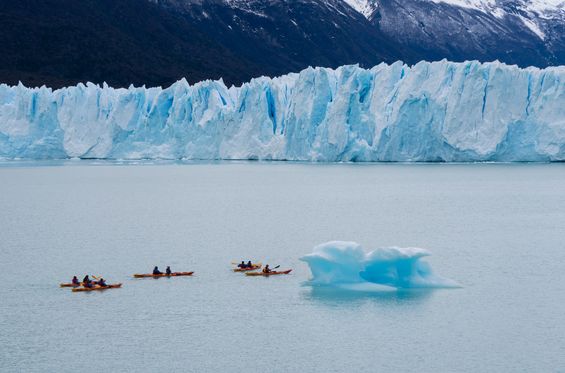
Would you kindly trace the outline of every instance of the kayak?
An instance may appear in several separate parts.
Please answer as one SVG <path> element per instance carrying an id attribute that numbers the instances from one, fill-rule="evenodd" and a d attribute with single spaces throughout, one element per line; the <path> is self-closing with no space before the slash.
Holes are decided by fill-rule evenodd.
<path id="1" fill-rule="evenodd" d="M 138 278 L 146 278 L 153 277 L 151 278 L 166 277 L 171 277 L 186 276 L 190 276 L 195 272 L 174 272 L 169 275 L 165 273 L 160 274 L 156 275 L 150 274 L 134 274 L 133 277 Z"/>
<path id="2" fill-rule="evenodd" d="M 60 287 L 64 288 L 67 287 L 71 287 L 75 288 L 81 286 L 82 286 L 85 284 L 82 282 L 79 283 L 81 284 L 66 283 L 62 283 L 61 282 Z M 96 285 L 96 281 L 92 281 L 93 285 Z"/>
<path id="3" fill-rule="evenodd" d="M 112 284 L 105 286 L 100 286 L 96 285 L 90 288 L 84 288 L 86 287 L 78 288 L 73 288 L 72 291 L 75 292 L 81 292 L 96 291 L 110 289 L 115 288 L 119 288 L 123 285 L 120 283 L 116 283 L 118 284 Z"/>
<path id="4" fill-rule="evenodd" d="M 66 283 L 62 283 L 61 282 L 60 287 L 64 288 L 62 287 L 78 287 L 82 285 L 83 285 L 82 281 L 80 284 Z"/>
<path id="5" fill-rule="evenodd" d="M 247 268 L 236 268 L 232 270 L 235 272 L 242 272 L 253 271 L 261 268 L 262 266 L 262 264 L 260 263 L 255 263 L 257 264 L 252 264 L 252 266 L 251 268 L 245 267 Z"/>
<path id="6" fill-rule="evenodd" d="M 257 272 L 247 272 L 246 275 L 249 276 L 261 276 L 268 277 L 272 275 L 279 275 L 288 274 L 293 270 L 291 269 L 283 271 L 273 271 L 269 273 Z"/>

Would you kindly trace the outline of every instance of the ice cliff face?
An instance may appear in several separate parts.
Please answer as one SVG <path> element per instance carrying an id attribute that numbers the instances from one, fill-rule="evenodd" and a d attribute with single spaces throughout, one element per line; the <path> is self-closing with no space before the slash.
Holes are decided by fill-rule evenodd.
<path id="1" fill-rule="evenodd" d="M 337 69 L 311 68 L 277 78 L 258 78 L 239 87 L 227 88 L 222 81 L 205 81 L 191 86 L 182 80 L 167 88 L 140 88 L 118 89 L 87 84 L 57 90 L 0 85 L 0 157 L 10 159 L 18 158 L 47 159 L 70 157 L 124 159 L 154 158 L 171 159 L 243 159 L 329 161 L 565 161 L 565 67 L 523 69 L 498 63 L 481 64 L 477 62 L 453 63 L 443 61 L 434 63 L 423 62 L 411 67 L 398 63 L 391 65 L 382 64 L 368 70 L 353 66 L 344 66 Z"/>

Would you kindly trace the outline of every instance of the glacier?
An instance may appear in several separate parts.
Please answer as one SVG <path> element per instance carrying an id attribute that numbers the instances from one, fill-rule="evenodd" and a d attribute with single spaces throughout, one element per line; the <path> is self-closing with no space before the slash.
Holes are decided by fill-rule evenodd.
<path id="1" fill-rule="evenodd" d="M 390 65 L 381 64 L 367 70 L 354 64 L 337 68 L 312 68 L 275 78 L 261 77 L 237 87 L 228 87 L 221 81 L 203 81 L 190 86 L 184 78 L 165 89 L 140 87 L 117 88 L 89 83 L 55 90 L 46 87 L 28 88 L 20 84 L 16 86 L 0 85 L 0 159 L 64 159 L 68 158 L 217 160 L 222 159 L 346 162 L 437 162 L 518 161 L 532 162 L 565 161 L 565 66 L 540 69 L 532 67 L 524 69 L 497 62 L 481 63 L 474 61 L 457 63 L 445 61 L 423 62 L 411 66 L 398 62 Z"/>
<path id="2" fill-rule="evenodd" d="M 421 259 L 432 254 L 428 251 L 420 248 L 402 248 L 396 247 L 380 248 L 367 252 L 356 242 L 332 241 L 315 247 L 312 253 L 299 258 L 309 265 L 313 277 L 307 284 L 317 286 L 329 286 L 352 290 L 378 290 L 384 287 L 402 289 L 429 288 L 456 288 L 460 286 L 457 282 L 434 274 L 429 264 Z M 365 285 L 377 285 L 382 287 L 374 287 Z"/>

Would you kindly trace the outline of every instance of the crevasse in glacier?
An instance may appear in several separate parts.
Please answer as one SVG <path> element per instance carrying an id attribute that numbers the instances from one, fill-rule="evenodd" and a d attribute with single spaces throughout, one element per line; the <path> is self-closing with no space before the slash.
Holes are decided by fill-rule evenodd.
<path id="1" fill-rule="evenodd" d="M 53 159 L 57 158 L 160 159 L 245 159 L 329 161 L 565 161 L 565 66 L 542 69 L 508 66 L 498 62 L 489 63 L 440 61 L 432 63 L 422 62 L 410 67 L 399 62 L 391 65 L 381 64 L 370 69 L 347 65 L 336 69 L 312 68 L 275 78 L 259 77 L 239 87 L 226 87 L 222 81 L 204 81 L 190 86 L 184 79 L 165 89 L 138 87 L 119 89 L 87 83 L 58 90 L 0 85 L 0 158 Z"/>

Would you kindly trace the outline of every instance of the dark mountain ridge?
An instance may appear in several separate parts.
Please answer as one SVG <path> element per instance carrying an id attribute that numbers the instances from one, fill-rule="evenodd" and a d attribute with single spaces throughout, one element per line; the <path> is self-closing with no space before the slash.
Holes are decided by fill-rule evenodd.
<path id="1" fill-rule="evenodd" d="M 522 66 L 544 66 L 565 64 L 564 22 L 541 19 L 544 34 L 542 38 L 525 25 L 521 14 L 523 10 L 509 0 L 503 4 L 510 15 L 499 17 L 489 13 L 426 0 L 369 0 L 372 12 L 363 14 L 350 6 L 351 0 L 65 0 L 0 0 L 0 82 L 14 85 L 20 81 L 29 86 L 47 85 L 54 88 L 89 81 L 122 87 L 131 85 L 166 86 L 184 77 L 191 83 L 206 79 L 223 78 L 227 84 L 239 84 L 259 75 L 275 76 L 313 66 L 335 67 L 346 64 L 357 64 L 368 67 L 384 61 L 389 63 L 399 60 L 412 64 L 424 59 L 429 60 L 449 59 L 455 61 L 474 59 L 485 61 L 497 60 Z"/>

